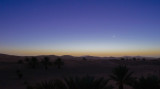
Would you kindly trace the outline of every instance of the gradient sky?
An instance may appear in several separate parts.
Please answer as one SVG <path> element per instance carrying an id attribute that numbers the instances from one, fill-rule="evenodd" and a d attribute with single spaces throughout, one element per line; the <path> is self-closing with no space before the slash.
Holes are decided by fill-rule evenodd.
<path id="1" fill-rule="evenodd" d="M 105 56 L 153 56 L 160 57 L 160 0 L 0 0 L 0 53 L 4 53 L 18 55 L 40 55 L 44 54 L 67 55 L 82 56 L 82 55 Z"/>

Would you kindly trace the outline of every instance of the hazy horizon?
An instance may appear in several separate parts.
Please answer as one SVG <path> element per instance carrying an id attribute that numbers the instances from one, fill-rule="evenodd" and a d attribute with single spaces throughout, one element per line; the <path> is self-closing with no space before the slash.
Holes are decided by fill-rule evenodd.
<path id="1" fill-rule="evenodd" d="M 102 56 L 96 55 L 85 55 L 87 54 L 83 55 L 78 55 L 64 54 L 51 54 L 53 53 L 47 54 L 40 54 L 28 55 L 24 55 L 14 54 L 0 53 L 1 54 L 7 55 L 18 56 L 25 56 L 23 57 L 32 56 L 67 56 L 80 57 L 85 57 L 89 56 L 96 57 L 147 57 L 160 58 L 160 56 L 150 56 L 146 55 L 148 56 L 136 55 L 131 55 L 133 56 L 129 55 L 113 56 L 107 55 Z"/>
<path id="2" fill-rule="evenodd" d="M 82 56 L 86 55 L 97 56 L 116 56 L 114 57 L 123 56 L 141 56 L 160 57 L 160 1 L 156 0 L 152 1 L 153 0 L 126 0 L 122 1 L 118 0 L 80 0 L 73 1 L 59 0 L 0 0 L 0 12 L 2 13 L 0 16 L 0 53 L 16 55 L 21 55 L 25 56 L 30 55 L 63 55 Z"/>

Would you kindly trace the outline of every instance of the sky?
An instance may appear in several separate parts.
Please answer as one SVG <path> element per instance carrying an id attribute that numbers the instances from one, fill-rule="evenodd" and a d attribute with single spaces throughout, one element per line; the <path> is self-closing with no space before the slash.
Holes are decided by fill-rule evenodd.
<path id="1" fill-rule="evenodd" d="M 82 56 L 86 55 L 99 56 L 147 56 L 160 57 L 160 0 L 0 0 L 0 53 L 28 56 L 26 55 L 65 55 Z"/>

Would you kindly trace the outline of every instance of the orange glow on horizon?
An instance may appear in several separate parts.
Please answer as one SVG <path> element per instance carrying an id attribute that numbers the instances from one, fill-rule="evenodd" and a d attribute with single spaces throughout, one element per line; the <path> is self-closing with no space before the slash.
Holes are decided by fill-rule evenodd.
<path id="1" fill-rule="evenodd" d="M 27 50 L 14 50 L 10 51 L 6 51 L 3 53 L 9 54 L 23 56 L 30 56 L 45 55 L 59 55 L 57 56 L 65 55 L 80 56 L 90 55 L 91 56 L 113 56 L 117 57 L 124 56 L 147 56 L 160 57 L 160 51 L 158 50 L 149 50 L 145 51 L 147 50 L 143 51 L 111 51 L 113 52 L 109 51 L 111 52 L 107 51 L 95 51 L 97 52 L 93 51 L 84 51 L 86 52 L 82 51 L 55 51 L 39 50 L 31 50 L 33 51 Z"/>

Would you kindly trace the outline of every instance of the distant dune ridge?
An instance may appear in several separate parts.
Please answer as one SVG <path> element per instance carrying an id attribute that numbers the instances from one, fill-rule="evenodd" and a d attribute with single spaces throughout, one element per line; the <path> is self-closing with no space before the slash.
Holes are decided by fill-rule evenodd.
<path id="1" fill-rule="evenodd" d="M 16 61 L 22 59 L 24 58 L 20 56 L 10 55 L 4 54 L 0 54 L 0 61 L 11 62 Z"/>
<path id="2" fill-rule="evenodd" d="M 39 56 L 34 56 L 34 57 L 38 57 L 36 58 L 40 59 L 44 57 L 48 57 L 52 60 L 53 59 L 55 59 L 59 57 L 63 59 L 80 59 L 85 58 L 90 60 L 103 59 L 122 59 L 120 58 L 131 59 L 136 58 L 137 59 L 141 59 L 145 58 L 147 60 L 154 60 L 158 58 L 153 57 L 149 57 L 137 56 L 130 56 L 116 57 L 111 57 L 113 56 L 109 57 L 105 57 L 91 56 L 78 56 L 80 57 L 76 56 L 66 55 L 61 56 L 53 55 L 37 55 Z M 0 62 L 13 62 L 18 60 L 23 59 L 26 57 L 33 57 L 33 56 L 21 56 L 12 55 L 4 54 L 0 53 Z M 159 57 L 158 60 L 159 59 L 160 59 Z"/>

